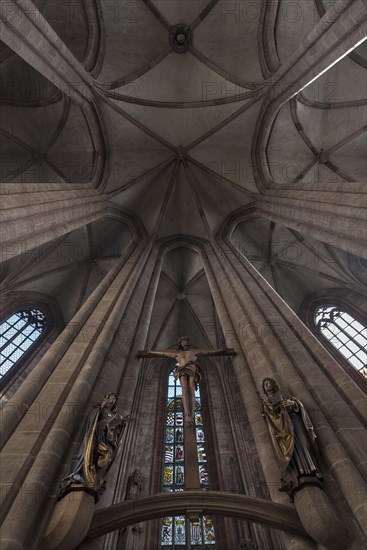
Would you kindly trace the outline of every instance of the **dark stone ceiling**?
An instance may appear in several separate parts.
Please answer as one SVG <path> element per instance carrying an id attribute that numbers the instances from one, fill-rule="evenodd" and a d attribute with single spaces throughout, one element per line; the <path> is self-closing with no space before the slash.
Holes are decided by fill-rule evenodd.
<path id="1" fill-rule="evenodd" d="M 78 0 L 56 3 L 52 0 L 39 0 L 34 2 L 77 59 L 85 66 L 103 95 L 99 105 L 106 150 L 100 182 L 113 207 L 139 220 L 149 235 L 156 231 L 158 238 L 189 236 L 208 239 L 208 230 L 200 213 L 204 213 L 212 236 L 232 213 L 253 203 L 263 191 L 254 167 L 259 160 L 254 140 L 264 96 L 273 70 L 288 58 L 321 17 L 329 2 L 302 1 L 296 10 L 283 0 L 273 27 L 264 37 L 264 10 L 273 10 L 272 3 L 212 1 L 208 6 L 197 0 L 154 0 L 150 1 Z M 283 106 L 269 129 L 270 137 L 266 145 L 267 170 L 273 180 L 282 183 L 361 180 L 366 173 L 365 148 L 366 41 Z M 98 155 L 91 135 L 89 115 L 14 53 L 2 45 L 1 129 L 3 146 L 2 182 L 54 182 L 79 183 L 90 181 Z M 345 256 L 336 251 L 338 262 L 332 262 L 328 251 L 312 265 L 307 260 L 314 242 L 264 220 L 252 220 L 239 226 L 235 236 L 240 249 L 255 246 L 262 252 L 254 264 L 296 310 L 306 292 L 329 285 L 358 284 L 348 271 Z M 75 300 L 65 315 L 68 319 L 108 269 L 109 263 L 131 239 L 128 227 L 112 218 L 77 231 L 51 245 L 56 249 L 70 240 L 76 245 L 83 242 L 84 255 L 49 265 L 42 253 L 30 272 L 15 259 L 2 267 L 3 288 L 47 288 L 57 296 L 67 281 L 73 281 Z M 194 253 L 180 251 L 173 262 L 168 258 L 164 269 L 168 280 L 180 292 L 193 280 L 200 279 L 200 266 Z M 188 44 L 180 50 L 172 41 L 172 28 L 179 24 L 190 29 Z M 301 256 L 287 257 L 290 239 L 296 239 L 302 251 Z M 269 49 L 274 53 L 269 67 Z M 285 283 L 290 276 L 294 286 Z"/>

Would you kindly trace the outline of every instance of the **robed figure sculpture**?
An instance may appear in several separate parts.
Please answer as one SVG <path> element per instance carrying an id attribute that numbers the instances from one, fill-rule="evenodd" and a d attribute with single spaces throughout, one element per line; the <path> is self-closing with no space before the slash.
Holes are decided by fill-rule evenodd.
<path id="1" fill-rule="evenodd" d="M 322 478 L 316 457 L 317 450 L 315 445 L 316 437 L 311 420 L 302 402 L 295 397 L 282 395 L 275 380 L 271 378 L 264 378 L 262 386 L 266 397 L 262 402 L 262 413 L 266 420 L 272 444 L 281 473 L 281 486 L 279 490 L 286 492 L 291 496 L 300 484 L 307 478 L 307 482 L 314 482 L 320 484 Z"/>
<path id="2" fill-rule="evenodd" d="M 130 417 L 121 418 L 116 409 L 117 397 L 115 393 L 109 393 L 105 395 L 103 402 L 93 409 L 89 416 L 86 424 L 83 438 L 79 450 L 71 462 L 68 472 L 61 482 L 59 487 L 58 496 L 59 499 L 66 495 L 69 491 L 81 486 L 93 493 L 97 500 L 98 494 L 104 490 L 104 477 L 116 456 L 123 433 L 124 426 Z"/>

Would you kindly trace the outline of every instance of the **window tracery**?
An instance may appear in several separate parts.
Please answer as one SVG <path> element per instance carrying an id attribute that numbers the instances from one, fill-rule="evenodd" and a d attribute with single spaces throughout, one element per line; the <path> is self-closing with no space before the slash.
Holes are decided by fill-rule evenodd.
<path id="1" fill-rule="evenodd" d="M 163 483 L 163 491 L 183 491 L 185 478 L 184 457 L 184 438 L 182 392 L 180 382 L 174 378 L 173 371 L 171 371 L 168 380 L 168 389 L 166 405 L 166 414 L 164 452 Z M 190 536 L 190 544 L 192 549 L 211 549 L 215 550 L 216 546 L 214 526 L 212 518 L 204 516 L 196 520 L 189 521 L 184 516 L 164 517 L 161 528 L 161 548 L 166 550 L 186 548 L 186 538 Z M 209 489 L 209 478 L 207 466 L 206 443 L 205 429 L 203 421 L 200 387 L 198 386 L 195 392 L 195 424 L 200 484 L 203 489 Z"/>
<path id="2" fill-rule="evenodd" d="M 367 305 L 364 294 L 351 289 L 343 288 L 330 288 L 307 295 L 300 307 L 298 315 L 305 323 L 322 344 L 358 386 L 367 395 L 366 354 L 363 348 L 367 343 Z M 357 337 L 358 343 L 353 341 L 358 333 L 362 334 Z M 357 353 L 356 359 L 352 358 Z"/>
<path id="3" fill-rule="evenodd" d="M 0 324 L 0 380 L 21 360 L 24 355 L 35 343 L 46 330 L 46 316 L 41 310 L 34 308 L 27 308 L 17 311 L 11 315 Z"/>
<path id="4" fill-rule="evenodd" d="M 35 358 L 40 358 L 63 329 L 65 325 L 62 313 L 56 300 L 48 295 L 36 292 L 21 292 L 10 292 L 4 296 L 0 313 L 0 395 L 2 404 L 11 398 L 36 365 Z"/>
<path id="5" fill-rule="evenodd" d="M 318 308 L 315 313 L 315 324 L 318 330 L 349 362 L 359 373 L 367 379 L 367 328 L 351 315 L 338 307 L 330 305 L 323 305 Z"/>

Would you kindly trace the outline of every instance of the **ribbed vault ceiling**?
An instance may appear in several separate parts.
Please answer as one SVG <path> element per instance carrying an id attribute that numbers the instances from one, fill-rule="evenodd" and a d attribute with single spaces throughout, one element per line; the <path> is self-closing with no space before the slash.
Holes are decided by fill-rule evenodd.
<path id="1" fill-rule="evenodd" d="M 266 88 L 272 71 L 291 54 L 324 13 L 329 2 L 309 0 L 297 5 L 301 11 L 296 13 L 288 3 L 281 0 L 273 29 L 264 36 L 264 10 L 274 10 L 275 2 L 229 2 L 212 0 L 207 6 L 198 0 L 102 0 L 75 1 L 55 4 L 54 0 L 34 0 L 37 6 L 78 60 L 89 70 L 102 94 L 99 104 L 108 152 L 102 182 L 112 206 L 139 220 L 149 235 L 155 232 L 158 238 L 185 235 L 208 239 L 208 229 L 214 235 L 223 221 L 233 212 L 253 202 L 260 195 L 254 172 L 254 135 Z M 367 171 L 363 152 L 365 124 L 366 49 L 363 44 L 281 108 L 273 126 L 267 148 L 268 169 L 273 179 L 279 182 L 360 180 Z M 85 182 L 91 180 L 97 156 L 85 113 L 13 52 L 4 47 L 0 50 L 3 77 L 1 130 L 4 146 L 3 182 Z M 112 218 L 79 230 L 52 244 L 55 249 L 64 246 L 68 239 L 75 243 L 83 242 L 84 254 L 77 258 L 55 259 L 52 266 L 45 260 L 47 245 L 30 271 L 15 260 L 7 263 L 2 270 L 4 288 L 47 288 L 59 297 L 65 281 L 73 281 L 69 291 L 75 298 L 64 316 L 69 319 L 106 271 L 120 244 L 132 240 L 128 228 Z M 260 220 L 251 220 L 239 228 L 236 237 L 240 247 L 254 245 L 262 249 L 261 259 L 254 262 L 281 294 L 289 294 L 289 300 L 296 309 L 303 295 L 324 285 L 319 279 L 343 286 L 349 279 L 344 256 L 326 269 L 312 267 L 305 277 L 306 252 L 298 258 L 275 260 L 272 245 L 275 237 L 284 251 L 290 237 L 289 229 Z M 200 274 L 202 268 L 196 254 L 177 248 L 166 258 L 161 286 L 174 302 L 179 293 L 205 297 L 207 290 Z M 179 24 L 190 26 L 192 41 L 186 52 L 177 54 L 169 43 L 170 29 Z M 171 320 L 192 314 L 189 298 L 181 298 L 171 313 Z M 297 294 L 283 283 L 291 276 L 302 292 Z M 271 67 L 265 61 L 264 47 L 275 51 Z M 291 234 L 304 249 L 307 239 Z M 167 303 L 162 317 L 168 318 L 170 307 Z M 326 252 L 322 262 L 331 263 Z"/>

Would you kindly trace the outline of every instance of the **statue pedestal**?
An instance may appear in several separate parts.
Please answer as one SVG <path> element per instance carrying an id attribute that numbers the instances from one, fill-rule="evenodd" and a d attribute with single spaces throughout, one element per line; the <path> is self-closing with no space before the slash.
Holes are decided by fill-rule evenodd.
<path id="1" fill-rule="evenodd" d="M 329 550 L 344 550 L 348 547 L 347 543 L 348 539 L 347 533 L 343 523 L 335 511 L 333 506 L 326 493 L 315 483 L 302 484 L 300 479 L 301 486 L 294 494 L 294 503 L 302 524 L 308 533 L 319 545 L 323 546 Z"/>
<path id="2" fill-rule="evenodd" d="M 42 550 L 74 550 L 84 539 L 89 529 L 94 511 L 95 503 L 95 498 L 92 494 L 87 492 L 81 487 L 76 487 L 59 501 L 56 504 L 45 534 L 42 544 Z"/>

